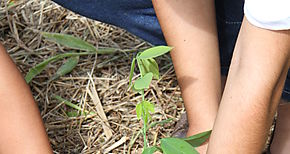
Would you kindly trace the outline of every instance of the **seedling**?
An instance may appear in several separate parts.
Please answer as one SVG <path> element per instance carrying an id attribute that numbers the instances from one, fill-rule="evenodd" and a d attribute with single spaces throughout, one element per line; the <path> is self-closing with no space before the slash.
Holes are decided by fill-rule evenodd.
<path id="1" fill-rule="evenodd" d="M 62 60 L 65 58 L 69 58 L 58 70 L 56 74 L 50 79 L 50 81 L 69 73 L 77 66 L 79 60 L 78 56 L 85 56 L 95 54 L 112 54 L 120 51 L 119 49 L 111 48 L 101 48 L 97 49 L 91 44 L 78 38 L 66 34 L 52 33 L 42 32 L 44 33 L 41 33 L 44 38 L 50 41 L 54 42 L 71 49 L 76 50 L 82 51 L 83 52 L 78 52 L 74 51 L 66 53 L 56 55 L 47 59 L 33 67 L 29 71 L 25 77 L 25 79 L 27 83 L 31 82 L 33 78 L 42 72 L 47 66 L 49 64 L 56 61 Z"/>
<path id="2" fill-rule="evenodd" d="M 152 79 L 159 79 L 159 68 L 157 63 L 154 58 L 160 56 L 169 52 L 173 48 L 166 46 L 156 46 L 143 51 L 138 53 L 133 59 L 131 64 L 131 68 L 129 78 L 129 87 L 142 95 L 142 101 L 136 105 L 136 110 L 137 118 L 142 120 L 143 124 L 143 128 L 139 132 L 135 138 L 130 142 L 130 146 L 134 143 L 136 139 L 142 131 L 144 142 L 143 154 L 152 154 L 157 151 L 163 152 L 165 154 L 175 154 L 179 153 L 186 154 L 195 154 L 199 153 L 194 149 L 202 144 L 209 139 L 211 131 L 204 132 L 187 138 L 164 138 L 160 140 L 161 142 L 160 147 L 156 146 L 149 146 L 146 134 L 147 130 L 159 124 L 163 124 L 171 121 L 173 119 L 169 119 L 158 122 L 152 122 L 151 114 L 149 113 L 154 113 L 155 109 L 154 104 L 145 99 L 145 90 L 149 88 Z M 31 82 L 33 78 L 43 71 L 49 63 L 68 58 L 58 70 L 54 76 L 49 80 L 51 81 L 72 71 L 77 65 L 79 61 L 79 57 L 92 54 L 111 54 L 121 51 L 113 48 L 97 49 L 89 43 L 78 38 L 74 37 L 70 35 L 54 33 L 45 33 L 41 33 L 46 39 L 64 46 L 74 50 L 84 51 L 82 52 L 77 52 L 75 51 L 56 55 L 38 64 L 30 69 L 25 78 L 27 83 Z M 64 99 L 59 96 L 55 96 L 56 99 L 73 108 L 76 110 L 81 111 L 81 108 L 74 104 Z M 134 73 L 136 62 L 140 73 L 140 77 L 132 84 L 132 80 Z M 83 113 L 75 112 L 69 115 L 74 116 L 91 114 L 95 114 L 97 113 L 86 111 L 81 112 Z"/>
<path id="3" fill-rule="evenodd" d="M 155 108 L 153 103 L 145 99 L 145 90 L 149 88 L 152 79 L 159 79 L 159 68 L 157 63 L 154 58 L 160 56 L 169 52 L 173 48 L 166 46 L 157 46 L 148 49 L 142 52 L 139 52 L 132 60 L 129 78 L 129 86 L 132 90 L 137 92 L 142 95 L 142 101 L 136 105 L 136 110 L 137 118 L 142 120 L 143 126 L 142 132 L 144 141 L 143 154 L 152 154 L 157 151 L 163 152 L 165 154 L 174 154 L 178 153 L 189 154 L 195 154 L 199 153 L 194 148 L 199 146 L 207 140 L 211 132 L 211 131 L 204 132 L 184 139 L 178 138 L 165 138 L 161 139 L 161 147 L 155 146 L 149 147 L 147 140 L 146 132 L 149 124 L 152 118 L 150 113 L 154 113 Z M 140 77 L 133 83 L 132 82 L 134 71 L 136 61 L 137 61 L 137 65 L 140 73 Z"/>

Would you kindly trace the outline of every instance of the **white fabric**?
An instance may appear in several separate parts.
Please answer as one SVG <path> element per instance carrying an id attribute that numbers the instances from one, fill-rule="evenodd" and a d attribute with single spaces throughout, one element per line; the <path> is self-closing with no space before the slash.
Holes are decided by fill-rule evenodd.
<path id="1" fill-rule="evenodd" d="M 281 30 L 290 29 L 290 0 L 245 0 L 244 11 L 246 17 L 249 22 L 254 25 L 258 27 L 273 30 Z"/>

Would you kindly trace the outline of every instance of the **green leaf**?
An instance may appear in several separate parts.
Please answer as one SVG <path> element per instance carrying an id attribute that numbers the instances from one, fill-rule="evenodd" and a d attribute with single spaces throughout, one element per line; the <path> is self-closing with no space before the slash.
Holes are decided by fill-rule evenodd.
<path id="1" fill-rule="evenodd" d="M 150 112 L 153 113 L 154 111 L 154 106 L 151 102 L 147 101 L 143 101 L 141 102 L 142 104 L 142 111 L 144 112 L 141 112 L 145 115 L 142 115 L 143 117 L 144 122 L 147 124 L 150 119 L 151 121 L 151 117 Z"/>
<path id="2" fill-rule="evenodd" d="M 97 51 L 95 47 L 91 44 L 87 42 L 80 39 L 81 38 L 74 37 L 70 35 L 57 33 L 52 33 L 42 32 L 42 34 L 46 39 L 59 44 L 67 47 L 73 49 L 81 50 L 86 51 L 96 52 Z"/>
<path id="3" fill-rule="evenodd" d="M 79 56 L 74 56 L 72 57 L 71 57 L 58 69 L 56 73 L 52 78 L 51 80 L 53 80 L 57 79 L 57 78 L 65 75 L 66 74 L 71 72 L 77 65 L 79 61 Z"/>
<path id="4" fill-rule="evenodd" d="M 146 125 L 148 124 L 149 120 L 151 120 L 152 119 L 150 113 L 148 111 L 144 111 L 145 115 L 143 116 L 143 120 Z"/>
<path id="5" fill-rule="evenodd" d="M 146 101 L 141 102 L 143 103 L 143 106 L 146 110 L 151 112 L 152 114 L 154 111 L 154 104 L 150 103 L 152 102 Z"/>
<path id="6" fill-rule="evenodd" d="M 118 50 L 110 48 L 104 48 L 102 49 L 98 49 L 97 51 L 91 52 L 92 51 L 87 52 L 71 53 L 66 53 L 57 55 L 50 58 L 38 64 L 29 70 L 29 71 L 25 77 L 25 81 L 28 83 L 37 75 L 43 71 L 49 63 L 65 58 L 65 57 L 80 56 L 86 55 L 95 54 L 98 52 L 100 54 L 107 54 L 114 53 Z"/>
<path id="7" fill-rule="evenodd" d="M 185 141 L 192 145 L 193 147 L 197 147 L 201 145 L 206 141 L 208 141 L 206 140 L 210 137 L 211 131 L 212 130 L 204 132 L 188 137 L 183 139 Z"/>
<path id="8" fill-rule="evenodd" d="M 147 88 L 149 88 L 149 86 L 152 80 L 153 75 L 152 73 L 148 73 L 143 76 L 145 77 L 142 77 L 135 81 L 134 86 L 135 89 L 139 90 Z"/>
<path id="9" fill-rule="evenodd" d="M 141 53 L 137 58 L 140 59 L 145 59 L 154 58 L 164 54 L 168 52 L 172 49 L 172 47 L 164 46 L 155 46 L 157 47 L 153 47 L 146 50 Z"/>
<path id="10" fill-rule="evenodd" d="M 143 107 L 142 109 L 142 103 L 138 103 L 136 107 L 136 114 L 138 119 L 140 119 L 142 115 L 142 111 Z"/>
<path id="11" fill-rule="evenodd" d="M 162 139 L 161 140 L 161 147 L 164 154 L 198 154 L 198 153 L 190 144 L 183 140 L 178 138 L 164 138 Z"/>
<path id="12" fill-rule="evenodd" d="M 120 49 L 114 48 L 98 48 L 97 50 L 97 54 L 112 54 L 120 52 Z"/>
<path id="13" fill-rule="evenodd" d="M 141 60 L 142 59 L 137 59 L 137 63 L 141 76 L 144 76 L 146 73 L 145 67 L 144 66 Z"/>
<path id="14" fill-rule="evenodd" d="M 79 53 L 66 53 L 57 55 L 47 59 L 33 67 L 34 68 L 31 68 L 25 77 L 25 81 L 28 83 L 37 75 L 43 71 L 49 63 L 62 59 L 66 57 L 79 56 L 84 55 L 95 54 L 91 52 L 81 52 Z"/>
<path id="15" fill-rule="evenodd" d="M 145 74 L 150 72 L 153 73 L 153 78 L 155 79 L 159 79 L 159 68 L 157 62 L 152 58 L 148 58 L 150 59 L 141 59 L 142 66 L 144 70 L 144 72 Z"/>
<path id="16" fill-rule="evenodd" d="M 82 111 L 83 111 L 83 109 L 78 106 L 77 105 L 70 102 L 71 101 L 66 100 L 61 97 L 57 95 L 55 95 L 54 98 L 61 102 L 62 102 L 66 105 L 77 110 Z M 97 114 L 95 112 L 91 112 L 84 110 L 85 115 L 86 114 Z"/>
<path id="17" fill-rule="evenodd" d="M 137 104 L 136 109 L 137 118 L 140 119 L 142 116 L 142 118 L 146 124 L 147 124 L 150 119 L 151 121 L 151 117 L 150 112 L 153 113 L 154 111 L 154 104 L 150 103 L 152 102 L 146 101 L 142 101 L 142 102 Z"/>
<path id="18" fill-rule="evenodd" d="M 136 57 L 137 57 L 137 60 L 138 67 L 140 71 L 141 76 L 143 76 L 148 73 L 153 73 L 154 80 L 155 79 L 159 79 L 159 68 L 157 63 L 153 58 L 143 59 L 139 59 L 138 57 L 143 53 L 138 53 Z"/>
<path id="19" fill-rule="evenodd" d="M 134 92 L 137 92 L 142 95 L 142 91 L 144 90 L 140 89 L 135 89 L 133 85 L 131 88 Z"/>
<path id="20" fill-rule="evenodd" d="M 136 59 L 134 57 L 131 64 L 131 66 L 129 78 L 129 88 L 131 86 L 132 82 L 133 75 L 134 73 L 135 63 Z"/>
<path id="21" fill-rule="evenodd" d="M 157 151 L 159 150 L 156 146 L 152 146 L 152 147 L 145 148 L 143 152 L 141 153 L 144 154 L 152 154 Z"/>
<path id="22" fill-rule="evenodd" d="M 26 82 L 28 83 L 37 75 L 43 71 L 50 62 L 60 59 L 59 56 L 55 56 L 53 57 L 48 59 L 36 65 L 35 67 L 31 68 L 25 77 Z"/>
<path id="23" fill-rule="evenodd" d="M 148 128 L 148 129 L 156 126 L 157 125 L 162 125 L 168 123 L 174 119 L 172 118 L 171 118 L 164 120 L 150 123 L 149 127 Z"/>
<path id="24" fill-rule="evenodd" d="M 66 112 L 67 116 L 70 117 L 78 117 L 80 114 L 78 112 L 74 111 L 69 111 L 71 112 Z"/>

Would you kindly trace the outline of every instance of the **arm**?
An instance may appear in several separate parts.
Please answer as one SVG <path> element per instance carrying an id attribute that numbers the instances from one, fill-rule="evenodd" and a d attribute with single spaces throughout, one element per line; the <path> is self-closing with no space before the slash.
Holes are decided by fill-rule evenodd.
<path id="1" fill-rule="evenodd" d="M 214 0 L 183 0 L 179 1 L 169 0 L 153 0 L 153 4 L 163 32 L 168 45 L 175 47 L 171 53 L 171 54 L 179 85 L 181 87 L 182 95 L 185 105 L 187 113 L 189 125 L 189 131 L 187 135 L 192 135 L 199 132 L 212 129 L 212 128 L 217 111 L 221 93 L 220 69 L 218 43 L 215 16 Z"/>
<path id="2" fill-rule="evenodd" d="M 49 143 L 37 105 L 35 103 L 28 86 L 23 79 L 17 68 L 10 58 L 6 53 L 4 48 L 0 45 L 0 123 L 1 121 L 0 130 L 0 153 L 7 153 L 11 154 L 15 153 L 34 154 L 47 154 L 52 153 Z"/>
<path id="3" fill-rule="evenodd" d="M 221 89 L 220 66 L 219 57 L 218 42 L 215 18 L 215 11 L 214 0 L 182 0 L 178 1 L 172 0 L 152 0 L 153 4 L 165 38 L 168 44 L 169 45 L 174 47 L 173 51 L 171 51 L 171 55 L 177 77 L 178 82 L 182 92 L 182 97 L 186 108 L 189 126 L 187 137 L 204 131 L 211 130 L 216 116 L 221 95 Z M 201 153 L 206 153 L 207 143 L 205 145 L 196 149 Z"/>
<path id="4" fill-rule="evenodd" d="M 223 94 L 220 106 L 209 145 L 208 153 L 221 153 L 225 154 L 230 153 L 260 153 L 263 148 L 273 117 L 280 99 L 282 90 L 289 67 L 290 31 L 273 31 L 259 28 L 252 25 L 245 19 L 244 19 L 237 42 L 234 53 L 231 66 L 224 93 Z"/>

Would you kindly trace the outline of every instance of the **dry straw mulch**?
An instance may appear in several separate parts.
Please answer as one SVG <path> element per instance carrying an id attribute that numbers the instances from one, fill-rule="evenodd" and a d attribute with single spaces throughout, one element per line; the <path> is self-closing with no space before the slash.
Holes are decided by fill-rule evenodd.
<path id="1" fill-rule="evenodd" d="M 150 45 L 133 35 L 119 28 L 83 17 L 65 9 L 49 0 L 15 0 L 16 4 L 11 7 L 6 6 L 7 0 L 0 0 L 0 42 L 3 44 L 21 72 L 25 75 L 31 67 L 54 55 L 71 51 L 68 49 L 51 42 L 46 41 L 40 34 L 40 32 L 52 32 L 70 34 L 81 38 L 93 44 L 97 47 L 101 47 L 116 48 L 121 49 L 119 53 L 108 55 L 100 55 L 82 56 L 78 65 L 70 74 L 51 82 L 49 80 L 64 61 L 60 61 L 50 64 L 46 70 L 35 78 L 30 84 L 34 97 L 39 106 L 54 153 L 104 153 L 108 152 L 113 153 L 139 153 L 144 144 L 141 136 L 135 140 L 136 135 L 142 126 L 135 113 L 135 105 L 142 99 L 136 92 L 128 91 L 128 79 L 131 61 L 133 56 L 133 52 L 120 52 L 126 51 L 142 49 L 150 47 Z M 160 80 L 154 81 L 147 93 L 146 97 L 156 104 L 156 111 L 152 119 L 154 122 L 172 118 L 175 120 L 162 126 L 157 126 L 149 130 L 149 138 L 150 144 L 158 144 L 158 138 L 169 136 L 172 132 L 176 121 L 184 110 L 180 90 L 177 84 L 172 64 L 169 56 L 165 55 L 157 59 L 160 66 L 161 76 Z M 66 114 L 75 110 L 65 105 L 53 97 L 57 95 L 80 106 L 84 110 L 93 111 L 99 113 L 94 115 L 71 117 Z"/>
<path id="2" fill-rule="evenodd" d="M 132 142 L 142 125 L 136 118 L 135 106 L 142 98 L 136 93 L 128 90 L 128 76 L 133 53 L 121 52 L 109 55 L 101 55 L 81 56 L 79 65 L 71 73 L 52 82 L 48 82 L 50 78 L 64 61 L 55 62 L 49 65 L 47 69 L 35 78 L 30 84 L 35 99 L 39 106 L 54 153 L 102 153 L 106 152 L 117 153 L 123 153 L 128 151 L 132 153 L 138 152 L 143 145 L 141 136 L 134 142 Z M 7 7 L 7 0 L 0 1 L 1 5 L 0 10 L 0 40 L 11 56 L 21 72 L 25 75 L 31 67 L 54 55 L 71 51 L 68 49 L 51 42 L 46 41 L 40 34 L 40 32 L 52 32 L 70 34 L 81 38 L 93 44 L 97 47 L 113 47 L 122 50 L 132 50 L 148 48 L 149 44 L 121 29 L 110 25 L 91 20 L 73 13 L 57 5 L 49 0 L 28 0 L 16 1 L 16 4 L 11 7 Z M 153 121 L 160 121 L 173 117 L 173 121 L 163 126 L 157 126 L 149 130 L 149 138 L 151 145 L 156 142 L 158 145 L 158 138 L 170 136 L 176 120 L 184 110 L 179 89 L 177 85 L 176 79 L 171 61 L 169 56 L 165 55 L 157 59 L 160 65 L 161 79 L 154 82 L 146 94 L 146 97 L 156 104 L 156 111 L 153 117 Z M 67 113 L 75 110 L 65 105 L 54 98 L 56 94 L 67 100 L 78 105 L 85 110 L 97 112 L 98 114 L 86 116 L 69 117 Z"/>

